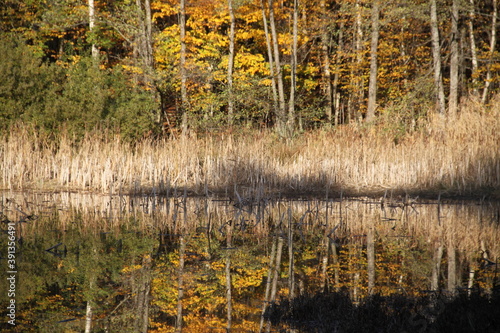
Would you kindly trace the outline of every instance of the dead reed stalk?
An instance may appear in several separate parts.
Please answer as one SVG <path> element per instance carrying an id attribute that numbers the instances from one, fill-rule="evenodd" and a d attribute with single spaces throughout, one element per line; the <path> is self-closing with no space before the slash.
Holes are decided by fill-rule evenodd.
<path id="1" fill-rule="evenodd" d="M 89 133 L 80 143 L 63 135 L 57 142 L 44 140 L 28 127 L 19 126 L 13 132 L 0 138 L 0 183 L 2 187 L 12 189 L 79 190 L 109 193 L 156 190 L 160 184 L 172 188 L 186 188 L 195 193 L 204 194 L 206 190 L 232 193 L 235 186 L 245 195 L 255 196 L 262 192 L 277 192 L 293 194 L 324 193 L 328 187 L 354 194 L 381 193 L 388 189 L 412 192 L 445 193 L 467 195 L 485 193 L 500 197 L 500 106 L 486 111 L 477 106 L 465 105 L 456 119 L 430 119 L 426 127 L 396 140 L 382 125 L 364 128 L 354 125 L 343 126 L 331 131 L 318 131 L 306 133 L 292 140 L 280 140 L 271 131 L 258 131 L 237 135 L 197 137 L 183 137 L 155 141 L 146 139 L 132 144 L 124 142 L 117 137 Z"/>

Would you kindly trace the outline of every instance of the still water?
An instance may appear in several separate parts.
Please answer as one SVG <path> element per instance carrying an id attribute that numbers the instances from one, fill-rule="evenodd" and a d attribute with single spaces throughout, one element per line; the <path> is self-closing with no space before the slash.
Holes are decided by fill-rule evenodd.
<path id="1" fill-rule="evenodd" d="M 179 191 L 161 196 L 154 193 L 134 196 L 69 193 L 4 192 L 0 194 L 0 206 L 2 235 L 0 241 L 2 328 L 12 332 L 350 332 L 377 331 L 390 332 L 465 331 L 498 332 L 500 328 L 499 276 L 500 238 L 500 204 L 496 202 L 460 202 L 426 201 L 408 197 L 358 198 L 335 197 L 290 199 L 273 196 L 243 197 L 236 192 L 225 197 L 189 197 L 186 192 Z"/>

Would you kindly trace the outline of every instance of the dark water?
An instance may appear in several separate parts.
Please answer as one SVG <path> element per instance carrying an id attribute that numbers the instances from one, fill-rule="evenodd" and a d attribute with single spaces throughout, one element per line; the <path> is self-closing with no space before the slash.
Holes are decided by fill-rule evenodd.
<path id="1" fill-rule="evenodd" d="M 86 330 L 95 332 L 216 332 L 294 331 L 299 332 L 347 332 L 382 331 L 386 332 L 469 331 L 498 332 L 500 328 L 500 305 L 498 300 L 500 241 L 500 205 L 496 202 L 432 202 L 409 198 L 352 199 L 330 198 L 285 199 L 276 197 L 242 198 L 236 193 L 232 198 L 201 197 L 192 199 L 181 191 L 168 197 L 151 196 L 103 196 L 72 193 L 2 193 L 0 203 L 2 236 L 0 243 L 2 281 L 1 285 L 2 327 L 13 332 L 82 332 Z"/>

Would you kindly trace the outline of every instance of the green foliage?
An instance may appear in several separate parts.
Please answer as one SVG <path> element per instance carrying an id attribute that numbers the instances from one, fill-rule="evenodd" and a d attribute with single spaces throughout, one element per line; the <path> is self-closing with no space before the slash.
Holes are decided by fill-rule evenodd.
<path id="1" fill-rule="evenodd" d="M 38 114 L 43 117 L 46 103 L 56 95 L 57 91 L 57 87 L 61 84 L 60 75 L 58 68 L 43 63 L 40 58 L 36 56 L 33 50 L 20 39 L 10 35 L 5 35 L 0 37 L 0 52 L 3 58 L 0 64 L 0 75 L 2 79 L 0 82 L 0 130 L 5 130 L 15 122 L 19 120 L 27 120 Z"/>
<path id="2" fill-rule="evenodd" d="M 67 0 L 48 1 L 40 0 L 21 1 L 5 0 L 1 9 L 0 31 L 15 34 L 30 42 L 28 48 L 23 41 L 3 38 L 0 47 L 4 58 L 0 68 L 5 81 L 0 84 L 0 130 L 5 130 L 18 120 L 33 123 L 39 128 L 54 133 L 64 126 L 78 136 L 87 129 L 113 127 L 129 139 L 137 138 L 154 129 L 154 121 L 160 122 L 159 108 L 152 91 L 161 91 L 164 107 L 171 107 L 180 96 L 180 45 L 178 20 L 179 2 L 175 0 L 149 1 L 151 16 L 142 1 L 121 0 L 95 3 L 95 24 L 91 32 L 89 25 L 89 9 L 85 1 Z M 296 125 L 302 130 L 331 125 L 326 105 L 332 97 L 339 124 L 361 120 L 366 110 L 366 97 L 368 92 L 370 12 L 371 1 L 362 0 L 324 1 L 325 9 L 318 1 L 304 0 L 301 4 L 298 25 L 298 60 L 295 105 Z M 393 129 L 401 136 L 415 128 L 414 121 L 425 119 L 434 106 L 435 95 L 430 73 L 433 67 L 430 37 L 428 1 L 396 0 L 381 9 L 380 40 L 377 50 L 378 74 L 377 81 L 377 113 L 384 122 L 397 124 Z M 210 130 L 228 122 L 227 70 L 229 47 L 229 19 L 227 1 L 214 1 L 194 1 L 186 6 L 186 60 L 188 105 L 185 109 L 189 126 L 197 130 Z M 242 127 L 260 127 L 273 124 L 274 111 L 266 37 L 260 1 L 234 0 L 233 5 L 236 22 L 232 99 L 234 125 Z M 460 59 L 460 94 L 465 97 L 469 93 L 484 93 L 486 101 L 499 91 L 498 49 L 490 49 L 492 32 L 493 0 L 475 1 L 474 8 L 466 1 L 459 2 L 460 20 L 469 24 L 475 39 L 474 53 L 467 33 L 460 36 L 462 55 Z M 286 101 L 289 97 L 292 39 L 291 19 L 293 3 L 287 1 L 278 6 L 275 1 L 274 11 Z M 441 1 L 438 15 L 440 36 L 451 36 L 450 2 Z M 449 41 L 445 38 L 441 49 L 445 93 L 450 90 Z M 93 68 L 83 57 L 88 56 L 92 44 L 98 47 L 102 65 L 109 70 Z M 41 59 L 50 59 L 63 67 L 43 63 Z M 130 71 L 127 75 L 116 69 L 123 67 Z M 474 54 L 478 61 L 478 67 L 473 69 Z M 327 87 L 331 87 L 335 96 L 330 96 Z"/>
<path id="3" fill-rule="evenodd" d="M 132 86 L 125 74 L 119 68 L 101 69 L 89 58 L 83 58 L 64 67 L 44 62 L 23 40 L 9 36 L 3 36 L 0 40 L 0 49 L 5 58 L 0 65 L 0 75 L 4 78 L 0 83 L 0 130 L 5 131 L 16 122 L 21 121 L 35 125 L 37 129 L 51 133 L 58 133 L 64 127 L 70 135 L 81 137 L 86 131 L 108 127 L 119 131 L 125 138 L 132 139 L 142 136 L 154 127 L 153 113 L 158 107 L 153 95 L 150 91 Z"/>

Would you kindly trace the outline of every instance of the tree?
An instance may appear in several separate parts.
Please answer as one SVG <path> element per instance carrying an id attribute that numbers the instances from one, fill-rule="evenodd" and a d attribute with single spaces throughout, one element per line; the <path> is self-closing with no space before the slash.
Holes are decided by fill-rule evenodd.
<path id="1" fill-rule="evenodd" d="M 439 33 L 438 27 L 437 6 L 436 0 L 430 0 L 430 12 L 431 34 L 432 50 L 433 56 L 434 78 L 434 83 L 436 98 L 437 105 L 437 109 L 440 114 L 444 115 L 445 111 L 445 100 L 443 82 L 442 76 L 441 53 Z"/>
<path id="2" fill-rule="evenodd" d="M 276 86 L 276 77 L 274 71 L 273 51 L 272 48 L 271 39 L 268 26 L 267 17 L 265 9 L 264 0 L 261 0 L 262 19 L 263 21 L 264 30 L 266 42 L 266 46 L 268 59 L 269 69 L 271 81 L 271 86 L 273 101 L 273 110 L 275 115 L 278 115 L 279 111 L 278 104 L 278 94 Z"/>
<path id="3" fill-rule="evenodd" d="M 470 48 L 471 52 L 472 74 L 471 73 L 472 81 L 472 89 L 474 96 L 479 94 L 477 86 L 477 82 L 478 64 L 477 54 L 476 41 L 474 33 L 475 7 L 474 0 L 469 0 L 470 4 L 468 25 L 469 29 Z"/>
<path id="4" fill-rule="evenodd" d="M 351 31 L 352 36 L 350 42 L 350 46 L 345 48 L 351 52 L 346 53 L 347 58 L 350 58 L 347 66 L 349 73 L 349 82 L 346 84 L 348 88 L 348 110 L 347 121 L 358 118 L 362 105 L 365 93 L 364 62 L 364 45 L 363 20 L 364 8 L 362 5 L 361 0 L 356 0 L 353 9 L 350 3 L 345 3 L 346 9 L 353 12 L 348 14 L 352 22 Z"/>
<path id="5" fill-rule="evenodd" d="M 1 31 L 22 37 L 39 58 L 67 69 L 89 55 L 94 59 L 101 55 L 99 69 L 119 70 L 127 80 L 128 87 L 143 97 L 148 94 L 153 105 L 159 96 L 162 102 L 162 114 L 155 110 L 149 115 L 159 124 L 166 110 L 176 110 L 174 118 L 186 129 L 188 116 L 190 126 L 205 129 L 238 122 L 253 126 L 272 125 L 281 136 L 288 136 L 296 125 L 307 128 L 359 119 L 362 114 L 368 123 L 376 117 L 377 110 L 389 116 L 396 109 L 398 121 L 408 122 L 426 114 L 430 102 L 435 100 L 438 113 L 456 112 L 460 95 L 465 95 L 467 86 L 485 102 L 498 90 L 497 38 L 498 0 L 477 1 L 471 0 L 398 0 L 383 4 L 379 1 L 355 0 L 328 1 L 324 0 L 257 1 L 243 0 L 192 1 L 188 3 L 184 0 L 118 0 L 108 3 L 91 0 L 80 2 L 73 0 L 23 2 L 7 0 L 2 8 Z M 36 103 L 32 103 L 15 116 L 35 114 Z M 65 96 L 60 84 L 50 97 Z M 451 9 L 451 20 L 445 20 L 444 10 L 439 7 Z M 460 22 L 464 18 L 466 29 L 461 31 Z M 55 113 L 54 103 L 48 103 L 49 109 Z M 459 17 L 462 8 L 466 17 Z M 431 82 L 428 70 L 434 75 Z"/>
<path id="6" fill-rule="evenodd" d="M 180 51 L 180 64 L 179 62 L 181 81 L 181 102 L 182 124 L 182 130 L 184 134 L 187 130 L 187 109 L 188 105 L 187 86 L 186 58 L 186 17 L 185 0 L 180 0 L 179 26 L 180 28 L 180 42 L 181 46 Z"/>
<path id="7" fill-rule="evenodd" d="M 233 74 L 235 51 L 235 17 L 233 7 L 233 0 L 228 0 L 228 7 L 230 18 L 229 48 L 229 56 L 227 70 L 228 99 L 228 123 L 230 126 L 233 124 L 234 114 L 234 107 L 233 84 Z"/>
<path id="8" fill-rule="evenodd" d="M 89 12 L 89 31 L 91 34 L 94 33 L 95 21 L 95 15 L 94 0 L 88 0 Z M 91 52 L 92 58 L 93 58 L 95 62 L 98 58 L 98 52 L 99 52 L 95 44 L 96 43 L 92 43 L 91 48 Z"/>
<path id="9" fill-rule="evenodd" d="M 488 59 L 487 70 L 484 89 L 483 88 L 482 101 L 484 103 L 486 103 L 492 78 L 491 68 L 496 47 L 496 31 L 498 11 L 497 6 L 498 8 L 498 0 L 492 0 L 493 12 L 492 11 L 491 21 L 492 19 L 491 26 L 490 39 Z"/>
<path id="10" fill-rule="evenodd" d="M 459 35 L 458 27 L 459 15 L 458 0 L 453 0 L 452 4 L 451 31 L 450 63 L 450 83 L 449 102 L 448 106 L 450 115 L 455 115 L 458 110 L 458 105 L 459 63 L 458 43 Z"/>
<path id="11" fill-rule="evenodd" d="M 277 79 L 278 101 L 278 114 L 276 115 L 277 121 L 276 125 L 278 133 L 284 136 L 286 128 L 286 108 L 285 99 L 283 78 L 282 67 L 280 61 L 280 54 L 278 38 L 276 27 L 275 19 L 274 2 L 273 0 L 269 0 L 269 17 L 271 32 L 272 45 L 274 53 L 274 57 L 275 73 Z"/>
<path id="12" fill-rule="evenodd" d="M 332 87 L 330 65 L 330 57 L 329 50 L 330 38 L 328 26 L 329 21 L 328 18 L 328 12 L 326 6 L 326 0 L 321 0 L 320 5 L 321 11 L 323 12 L 322 23 L 321 44 L 323 60 L 323 69 L 324 91 L 326 101 L 325 112 L 329 124 L 332 124 L 333 116 L 333 111 L 334 107 L 333 102 Z"/>
<path id="13" fill-rule="evenodd" d="M 295 96 L 296 92 L 297 66 L 297 58 L 298 36 L 298 10 L 299 4 L 298 0 L 293 0 L 293 24 L 292 41 L 291 67 L 290 92 L 289 99 L 288 122 L 287 129 L 290 136 L 293 132 L 295 125 Z"/>
<path id="14" fill-rule="evenodd" d="M 369 226 L 369 229 L 367 235 L 367 262 L 368 284 L 368 293 L 371 295 L 375 293 L 375 238 L 374 234 L 375 232 L 373 226 Z"/>
<path id="15" fill-rule="evenodd" d="M 336 55 L 335 68 L 336 69 L 334 74 L 333 85 L 332 93 L 333 107 L 335 111 L 334 118 L 334 125 L 338 125 L 338 123 L 343 123 L 344 119 L 343 115 L 341 115 L 340 111 L 340 107 L 339 78 L 339 74 L 341 65 L 340 60 L 341 58 L 340 53 L 338 50 L 342 50 L 344 45 L 344 22 L 341 22 L 339 27 L 338 34 L 337 50 Z"/>
<path id="16" fill-rule="evenodd" d="M 377 84 L 377 76 L 378 72 L 377 65 L 377 54 L 379 34 L 379 14 L 380 10 L 379 7 L 380 5 L 378 0 L 374 0 L 372 4 L 371 22 L 372 28 L 371 36 L 370 53 L 371 58 L 370 63 L 370 77 L 369 81 L 368 102 L 366 117 L 366 122 L 371 122 L 374 118 L 376 106 Z"/>

